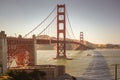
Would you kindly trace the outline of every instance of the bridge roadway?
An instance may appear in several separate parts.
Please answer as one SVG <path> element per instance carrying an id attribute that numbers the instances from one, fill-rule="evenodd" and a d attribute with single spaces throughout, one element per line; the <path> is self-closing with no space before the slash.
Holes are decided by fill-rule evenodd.
<path id="1" fill-rule="evenodd" d="M 16 41 L 17 43 L 19 39 L 19 43 L 26 44 L 30 44 L 31 43 L 32 45 L 33 41 L 33 38 L 21 38 L 11 37 L 7 37 L 7 40 L 11 40 L 13 45 L 14 45 Z M 57 43 L 57 39 L 36 39 L 36 44 L 46 44 Z M 78 41 L 68 40 L 64 41 L 67 43 L 72 43 L 80 45 L 80 42 Z M 58 42 L 64 42 L 63 40 L 59 40 Z"/>
<path id="2" fill-rule="evenodd" d="M 53 43 L 57 43 L 57 41 L 56 39 L 50 39 L 52 40 L 48 39 L 37 39 L 37 42 L 35 43 L 40 44 L 48 44 Z M 78 44 L 79 46 L 80 42 L 71 40 L 67 41 L 69 40 L 67 40 L 65 41 L 67 43 L 71 43 Z M 58 42 L 64 42 L 64 41 L 63 40 L 59 40 Z"/>

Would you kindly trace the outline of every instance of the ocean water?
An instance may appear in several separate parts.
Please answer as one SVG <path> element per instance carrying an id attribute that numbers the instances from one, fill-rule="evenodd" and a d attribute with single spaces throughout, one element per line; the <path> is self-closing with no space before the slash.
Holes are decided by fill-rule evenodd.
<path id="1" fill-rule="evenodd" d="M 118 64 L 118 80 L 120 80 L 120 66 L 119 68 L 120 60 L 120 49 L 97 49 L 95 50 L 88 50 L 84 51 L 76 50 L 68 50 L 67 52 L 67 56 L 68 58 L 72 58 L 72 60 L 58 60 L 54 59 L 56 56 L 56 50 L 38 50 L 37 53 L 37 64 L 40 65 L 65 65 L 66 69 L 66 73 L 67 73 L 71 75 L 76 77 L 77 79 L 78 80 L 114 80 L 115 74 L 115 68 L 114 64 Z"/>

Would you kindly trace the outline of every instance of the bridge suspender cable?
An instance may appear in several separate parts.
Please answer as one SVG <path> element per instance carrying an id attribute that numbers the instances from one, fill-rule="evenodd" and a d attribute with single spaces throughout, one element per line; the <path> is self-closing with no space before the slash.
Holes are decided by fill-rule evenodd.
<path id="1" fill-rule="evenodd" d="M 71 25 L 68 14 L 67 9 L 66 10 L 66 11 L 68 22 L 70 26 L 72 34 L 74 38 L 75 39 L 76 39 L 75 34 L 74 36 L 73 30 L 71 26 Z"/>
<path id="2" fill-rule="evenodd" d="M 42 34 L 53 22 L 56 18 L 58 16 L 55 16 L 53 20 L 49 23 L 47 27 L 45 27 L 45 29 L 38 34 L 38 36 Z"/>
<path id="3" fill-rule="evenodd" d="M 26 37 L 35 30 L 40 26 L 41 26 L 43 22 L 45 22 L 52 14 L 54 12 L 56 8 L 56 5 L 55 7 L 52 11 L 42 22 L 29 32 L 23 37 Z"/>

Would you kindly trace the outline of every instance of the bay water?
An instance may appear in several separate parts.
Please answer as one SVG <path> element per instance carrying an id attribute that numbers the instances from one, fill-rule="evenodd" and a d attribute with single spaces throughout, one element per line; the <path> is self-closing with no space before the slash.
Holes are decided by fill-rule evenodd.
<path id="1" fill-rule="evenodd" d="M 97 49 L 93 50 L 87 50 L 83 51 L 77 50 L 67 50 L 67 53 L 66 54 L 69 59 L 70 57 L 70 60 L 61 59 L 59 60 L 53 58 L 56 58 L 56 52 L 57 54 L 56 50 L 37 50 L 37 65 L 64 65 L 66 68 L 66 73 L 70 74 L 71 75 L 76 77 L 77 79 L 78 80 L 114 80 L 115 74 L 115 65 L 113 64 L 118 64 L 118 80 L 120 80 L 120 67 L 119 66 L 120 62 L 120 49 Z"/>

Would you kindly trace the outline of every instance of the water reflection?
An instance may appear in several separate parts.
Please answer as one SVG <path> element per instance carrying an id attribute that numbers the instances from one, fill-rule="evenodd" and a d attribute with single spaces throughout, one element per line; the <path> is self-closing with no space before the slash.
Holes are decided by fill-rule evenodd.
<path id="1" fill-rule="evenodd" d="M 98 51 L 94 51 L 93 59 L 91 63 L 88 65 L 88 67 L 83 75 L 79 78 L 77 79 L 84 80 L 112 80 L 112 76 L 110 72 L 110 70 L 108 66 L 107 62 L 102 54 Z"/>

